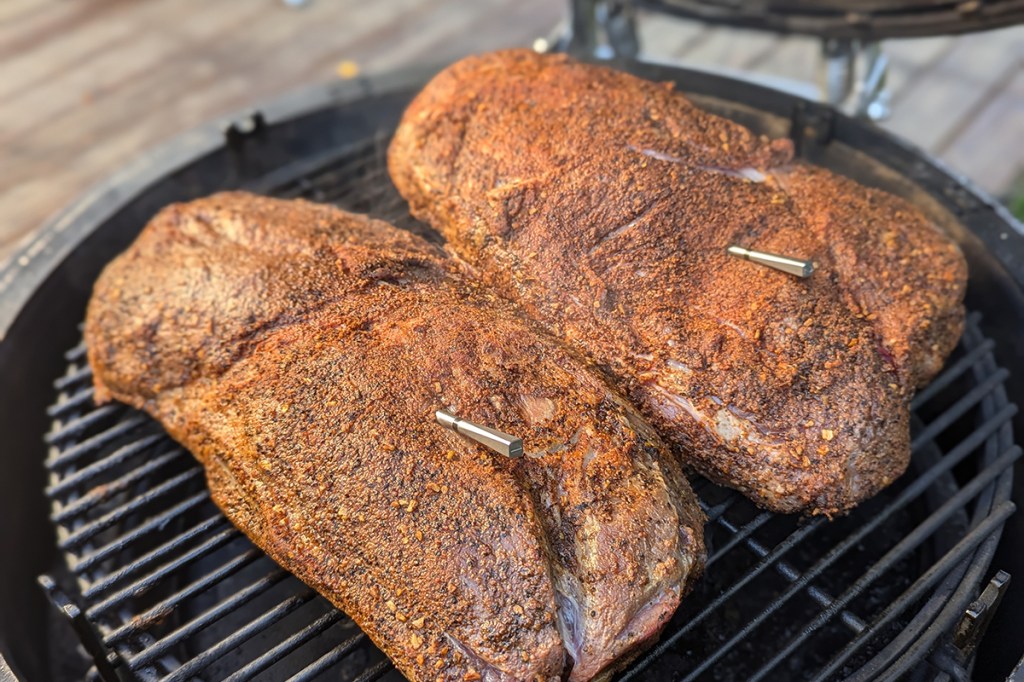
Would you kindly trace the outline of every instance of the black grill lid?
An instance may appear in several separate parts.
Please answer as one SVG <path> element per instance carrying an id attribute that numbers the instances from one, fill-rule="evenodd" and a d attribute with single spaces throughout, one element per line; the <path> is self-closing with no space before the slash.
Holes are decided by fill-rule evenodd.
<path id="1" fill-rule="evenodd" d="M 696 0 L 635 0 L 635 6 L 718 24 L 824 37 L 873 40 L 897 37 L 915 37 L 963 33 L 992 29 L 1024 22 L 1024 0 Z"/>

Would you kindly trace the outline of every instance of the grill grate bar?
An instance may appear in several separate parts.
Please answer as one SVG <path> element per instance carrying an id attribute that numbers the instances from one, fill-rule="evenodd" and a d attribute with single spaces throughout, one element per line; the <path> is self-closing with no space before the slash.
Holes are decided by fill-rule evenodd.
<path id="1" fill-rule="evenodd" d="M 1001 385 L 1009 375 L 1009 371 L 1004 368 L 997 371 L 972 389 L 926 426 L 911 442 L 911 451 L 916 451 L 923 445 L 933 439 L 980 402 L 983 398 Z"/>
<path id="2" fill-rule="evenodd" d="M 82 416 L 71 420 L 63 424 L 56 430 L 46 435 L 45 440 L 47 444 L 53 445 L 70 437 L 78 435 L 101 420 L 113 415 L 124 408 L 119 405 L 109 404 L 100 407 Z"/>
<path id="3" fill-rule="evenodd" d="M 943 643 L 934 651 L 930 657 L 930 661 L 945 677 L 941 675 L 936 679 L 936 682 L 941 682 L 950 678 L 951 675 L 956 675 L 957 679 L 963 682 L 970 682 L 969 678 L 962 671 L 962 665 L 955 659 L 956 655 L 951 652 L 953 648 L 952 644 L 948 643 Z"/>
<path id="4" fill-rule="evenodd" d="M 378 663 L 357 677 L 353 682 L 373 682 L 381 677 L 386 673 L 393 669 L 393 665 L 389 661 L 385 660 Z"/>
<path id="5" fill-rule="evenodd" d="M 990 339 L 986 339 L 946 369 L 923 389 L 914 396 L 911 402 L 911 410 L 915 411 L 930 400 L 976 365 L 986 355 L 994 349 L 995 343 Z"/>
<path id="6" fill-rule="evenodd" d="M 987 568 L 983 562 L 976 561 L 979 555 L 986 555 L 990 561 L 1002 534 L 1002 527 L 997 527 L 990 535 L 982 540 L 982 545 L 970 556 L 963 559 L 967 569 L 964 573 L 964 578 L 948 598 L 938 618 L 932 621 L 918 639 L 910 643 L 904 652 L 893 661 L 890 654 L 893 642 L 876 658 L 868 662 L 861 670 L 867 670 L 883 661 L 889 664 L 887 673 L 894 679 L 904 679 L 907 671 L 921 658 L 920 654 L 915 656 L 915 652 L 924 649 L 922 642 L 934 643 L 942 636 L 950 631 L 950 626 L 960 620 L 982 581 L 982 574 Z M 875 677 L 864 674 L 859 670 L 857 676 L 860 682 L 874 682 Z M 959 668 L 958 679 L 967 681 L 969 676 L 965 668 Z M 947 612 L 953 617 L 949 619 L 943 617 Z M 1004 481 L 1012 482 L 1008 476 Z"/>
<path id="7" fill-rule="evenodd" d="M 64 550 L 76 547 L 81 545 L 104 530 L 109 528 L 128 515 L 143 508 L 157 499 L 179 489 L 192 481 L 201 480 L 203 472 L 201 468 L 193 468 L 174 477 L 136 497 L 94 521 L 87 524 L 75 531 L 59 542 L 58 546 Z"/>
<path id="8" fill-rule="evenodd" d="M 83 440 L 72 447 L 47 460 L 46 465 L 51 471 L 73 463 L 86 455 L 103 447 L 113 440 L 126 435 L 132 431 L 146 424 L 148 420 L 143 414 L 131 416 L 112 427 L 96 435 Z"/>
<path id="9" fill-rule="evenodd" d="M 133 670 L 137 670 L 150 664 L 157 659 L 167 654 L 170 650 L 210 624 L 230 613 L 253 598 L 290 576 L 279 567 L 275 565 L 266 575 L 230 596 L 178 628 L 129 660 L 129 667 Z"/>
<path id="10" fill-rule="evenodd" d="M 97 504 L 131 487 L 131 485 L 152 474 L 167 464 L 174 462 L 182 458 L 184 451 L 179 448 L 158 456 L 131 470 L 127 473 L 113 480 L 93 488 L 84 495 L 61 507 L 51 518 L 54 522 L 64 523 L 86 512 Z M 87 475 L 81 476 L 77 474 L 67 477 L 84 481 L 113 466 L 108 460 L 100 460 L 96 465 L 103 464 L 107 465 L 89 471 Z M 160 439 L 156 435 L 143 440 L 137 450 L 142 452 L 152 443 Z M 48 491 L 54 497 L 69 490 L 62 484 L 54 487 L 60 489 L 55 492 Z M 125 458 L 138 453 L 128 453 Z"/>
<path id="11" fill-rule="evenodd" d="M 332 625 L 343 619 L 344 615 L 340 611 L 332 610 L 298 632 L 292 635 L 226 679 L 225 682 L 245 682 L 280 660 L 307 641 L 320 634 Z"/>
<path id="12" fill-rule="evenodd" d="M 336 204 L 343 203 L 355 203 L 356 200 L 369 203 L 384 196 L 389 192 L 389 188 L 383 183 L 380 184 L 370 189 L 360 188 L 362 189 L 347 190 L 335 193 L 329 193 L 325 195 L 325 200 Z"/>
<path id="13" fill-rule="evenodd" d="M 702 501 L 698 500 L 703 511 L 705 512 L 708 522 L 716 521 L 722 517 L 739 499 L 739 494 L 731 490 L 731 494 L 724 500 L 713 507 L 709 507 Z"/>
<path id="14" fill-rule="evenodd" d="M 726 555 L 730 551 L 738 544 L 744 541 L 771 519 L 774 515 L 769 512 L 761 512 L 759 515 L 740 528 L 731 536 L 727 542 L 709 556 L 705 565 L 706 569 L 719 559 Z"/>
<path id="15" fill-rule="evenodd" d="M 783 559 L 774 564 L 775 570 L 783 577 L 791 583 L 797 582 L 802 575 L 793 566 Z M 812 584 L 807 589 L 808 595 L 823 608 L 830 608 L 835 600 L 828 594 Z M 848 611 L 843 611 L 841 615 L 843 621 L 846 626 L 856 633 L 864 629 L 865 623 L 854 614 Z M 764 558 L 771 551 L 751 536 L 744 539 L 744 544 L 760 558 Z M 726 519 L 720 519 L 717 521 L 731 532 L 738 535 L 739 529 Z"/>
<path id="16" fill-rule="evenodd" d="M 825 613 L 830 613 L 844 607 L 874 581 L 885 573 L 900 559 L 923 542 L 955 513 L 1006 469 L 990 466 L 941 506 L 893 547 L 844 593 Z M 715 652 L 706 658 L 684 680 L 692 680 L 707 670 L 742 641 L 747 638 L 777 610 L 858 542 L 878 524 L 872 523 L 864 526 L 838 545 L 767 606 L 759 615 L 752 619 Z M 807 628 L 790 642 L 793 648 L 803 643 L 818 630 Z M 1014 459 L 1020 455 L 1019 449 L 1014 455 Z"/>
<path id="17" fill-rule="evenodd" d="M 76 402 L 82 400 L 86 397 L 93 398 L 91 408 L 99 407 L 100 405 L 95 402 L 95 388 L 92 382 L 87 382 L 78 386 L 72 391 L 62 392 L 60 397 L 55 405 L 51 406 L 54 409 L 58 409 L 69 402 Z M 120 404 L 115 402 L 110 404 Z"/>
<path id="18" fill-rule="evenodd" d="M 874 679 L 880 671 L 887 670 L 886 674 L 893 678 L 904 674 L 921 659 L 922 653 L 932 649 L 932 644 L 948 632 L 961 619 L 963 611 L 974 597 L 1001 537 L 1001 529 L 997 529 L 970 555 L 948 574 L 936 591 L 918 611 L 913 623 L 905 627 L 857 672 L 856 678 L 863 681 Z M 971 518 L 972 525 L 991 512 L 996 496 L 1004 500 L 1009 499 L 1012 482 L 1012 468 L 978 496 Z M 1013 445 L 1013 429 L 1009 423 L 1000 428 L 998 437 L 987 442 L 981 462 L 990 462 Z M 930 661 L 941 669 L 951 669 L 958 680 L 967 680 L 969 675 L 963 665 L 942 657 L 940 652 L 930 656 Z M 1006 403 L 1005 387 L 1001 387 L 982 402 L 982 411 L 991 412 L 999 405 Z M 976 380 L 996 368 L 994 357 L 988 354 L 972 373 Z M 964 338 L 967 343 L 978 343 L 982 337 L 980 329 L 973 327 L 965 331 Z"/>
<path id="19" fill-rule="evenodd" d="M 319 171 L 321 177 L 318 182 L 312 182 L 304 178 L 287 188 L 273 189 L 272 193 L 282 198 L 292 198 L 301 197 L 322 202 L 328 202 L 328 189 L 324 184 L 337 187 L 338 183 L 333 179 L 340 175 L 356 176 L 363 172 L 367 174 L 363 177 L 372 177 L 380 173 L 374 166 L 380 162 L 363 156 L 360 158 L 329 162 Z M 372 144 L 361 148 L 364 152 L 373 148 Z"/>
<path id="20" fill-rule="evenodd" d="M 243 185 L 243 189 L 257 194 L 274 195 L 280 198 L 296 198 L 302 191 L 285 196 L 290 191 L 304 185 L 308 188 L 313 185 L 308 180 L 309 176 L 320 174 L 331 171 L 336 174 L 348 164 L 356 163 L 350 158 L 357 155 L 363 156 L 374 147 L 372 142 L 363 141 L 346 147 L 329 149 L 313 158 L 299 159 L 270 172 L 253 182 Z"/>
<path id="21" fill-rule="evenodd" d="M 75 347 L 74 347 L 64 353 L 64 358 L 66 362 L 74 364 L 84 359 L 87 352 L 87 348 L 83 338 Z"/>
<path id="22" fill-rule="evenodd" d="M 145 629 L 145 625 L 173 613 L 182 599 L 201 593 L 212 585 L 246 567 L 261 557 L 263 553 L 251 548 L 233 557 L 216 569 L 209 572 L 193 583 L 156 604 L 140 614 L 135 618 L 109 633 L 104 639 L 108 645 L 138 634 Z M 109 609 L 111 605 L 98 605 L 90 610 L 90 614 L 94 617 L 103 611 Z"/>
<path id="23" fill-rule="evenodd" d="M 392 190 L 390 180 L 386 173 L 385 163 L 383 159 L 370 156 L 345 164 L 340 164 L 330 169 L 326 174 L 330 187 L 326 188 L 314 184 L 311 188 L 320 201 L 326 201 L 342 206 L 352 207 L 353 202 L 345 199 L 354 196 L 363 197 L 367 191 L 377 194 L 392 194 L 395 199 L 402 200 Z M 343 183 L 334 182 L 332 178 L 342 174 L 354 174 L 357 170 L 362 172 L 361 178 L 364 182 L 347 186 Z M 382 145 L 384 141 L 376 141 L 364 147 L 367 152 Z M 374 213 L 380 214 L 383 208 L 376 203 Z"/>
<path id="24" fill-rule="evenodd" d="M 84 381 L 92 377 L 91 365 L 85 364 L 75 368 L 68 374 L 57 379 L 54 383 L 54 387 L 59 391 L 63 391 L 76 384 Z"/>
<path id="25" fill-rule="evenodd" d="M 177 517 L 209 500 L 209 491 L 204 489 L 162 513 L 150 518 L 144 523 L 90 554 L 75 560 L 73 570 L 79 574 L 92 568 L 98 563 L 118 552 L 157 529 L 163 528 Z"/>
<path id="26" fill-rule="evenodd" d="M 320 177 L 318 182 L 309 181 L 307 173 L 293 182 L 283 181 L 273 175 L 264 178 L 254 190 L 260 193 L 273 194 L 281 198 L 295 198 L 301 196 L 309 199 L 323 196 L 320 186 L 327 180 L 327 184 L 334 185 L 340 184 L 333 179 L 339 176 L 354 176 L 358 171 L 367 169 L 374 165 L 379 165 L 380 161 L 366 156 L 366 152 L 372 152 L 377 145 L 376 141 L 368 141 L 343 149 L 338 153 L 332 153 L 310 162 L 305 168 L 310 168 Z"/>
<path id="27" fill-rule="evenodd" d="M 238 531 L 234 529 L 226 529 L 211 537 L 198 546 L 188 551 L 149 574 L 127 586 L 113 593 L 103 600 L 98 602 L 87 611 L 87 615 L 93 618 L 119 605 L 126 600 L 144 593 L 153 588 L 158 582 L 169 574 L 219 548 L 238 536 Z M 182 590 L 182 595 L 192 594 L 193 586 Z M 195 584 L 201 583 L 204 578 Z"/>
<path id="28" fill-rule="evenodd" d="M 254 635 L 314 598 L 315 593 L 307 589 L 300 593 L 289 597 L 251 621 L 214 646 L 200 653 L 173 672 L 164 678 L 164 682 L 179 682 L 194 676 L 220 657 L 234 649 Z"/>
<path id="29" fill-rule="evenodd" d="M 341 660 L 366 639 L 365 633 L 360 632 L 341 643 L 304 668 L 298 673 L 289 678 L 287 682 L 306 682 L 314 678 Z"/>
<path id="30" fill-rule="evenodd" d="M 75 409 L 86 407 L 90 406 L 94 396 L 94 388 L 88 385 L 85 389 L 81 390 L 69 397 L 47 408 L 47 415 L 52 418 L 62 418 Z"/>
<path id="31" fill-rule="evenodd" d="M 927 569 L 903 595 L 876 618 L 870 627 L 861 633 L 843 649 L 815 679 L 824 680 L 834 673 L 861 647 L 910 604 L 923 597 L 930 588 L 970 552 L 1000 527 L 1016 508 L 1012 502 L 1007 501 L 1000 504 L 977 526 L 966 535 L 940 559 Z M 796 645 L 789 644 L 751 680 L 761 679 L 794 650 Z M 834 610 L 827 610 L 804 629 L 821 628 L 834 614 Z M 856 595 L 848 597 L 844 593 L 839 602 L 852 600 Z M 854 592 L 856 584 L 848 592 Z"/>
<path id="32" fill-rule="evenodd" d="M 80 488 L 90 479 L 109 470 L 114 467 L 143 452 L 147 448 L 163 439 L 160 434 L 150 434 L 118 448 L 108 455 L 72 473 L 66 473 L 60 481 L 46 488 L 45 493 L 51 497 L 60 496 L 72 490 Z"/>
<path id="33" fill-rule="evenodd" d="M 218 532 L 222 529 L 235 530 L 236 534 L 240 531 L 231 526 L 223 516 L 217 515 L 205 520 L 133 561 L 92 584 L 82 592 L 85 598 L 92 598 L 114 587 L 122 581 L 164 558 L 177 552 L 185 545 L 194 539 L 209 532 Z"/>

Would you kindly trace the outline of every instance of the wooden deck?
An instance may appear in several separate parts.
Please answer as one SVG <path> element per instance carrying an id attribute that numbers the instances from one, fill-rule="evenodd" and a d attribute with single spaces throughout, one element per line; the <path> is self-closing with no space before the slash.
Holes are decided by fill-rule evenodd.
<path id="1" fill-rule="evenodd" d="M 886 41 L 884 49 L 890 60 L 887 80 L 892 96 L 891 117 L 881 125 L 938 157 L 994 195 L 1001 196 L 1024 170 L 1024 25 L 990 32 L 960 36 Z M 820 60 L 820 42 L 812 38 L 775 36 L 756 32 L 719 28 L 708 28 L 669 18 L 658 18 L 648 23 L 641 22 L 644 50 L 653 58 L 678 60 L 692 65 L 739 70 L 764 77 L 778 77 L 813 85 L 816 81 Z"/>
<path id="2" fill-rule="evenodd" d="M 554 0 L 313 0 L 298 10 L 276 0 L 3 0 L 0 4 L 0 261 L 52 214 L 130 158 L 196 124 L 313 81 L 335 77 L 342 62 L 354 62 L 364 72 L 376 72 L 424 60 L 439 61 L 496 47 L 528 44 L 536 37 L 548 34 L 562 16 L 562 4 Z M 1002 194 L 1024 167 L 1024 26 L 991 33 L 888 43 L 894 115 L 885 125 L 944 159 L 992 193 Z M 645 52 L 651 56 L 805 82 L 815 79 L 819 47 L 815 40 L 718 29 L 667 18 L 644 18 L 641 24 Z"/>

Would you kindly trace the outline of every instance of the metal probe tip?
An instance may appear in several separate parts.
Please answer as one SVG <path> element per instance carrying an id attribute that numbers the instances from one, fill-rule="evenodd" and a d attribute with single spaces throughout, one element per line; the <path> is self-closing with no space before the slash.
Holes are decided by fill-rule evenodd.
<path id="1" fill-rule="evenodd" d="M 732 255 L 803 278 L 809 277 L 814 271 L 814 265 L 813 261 L 752 250 L 736 245 L 730 245 L 726 251 Z"/>
<path id="2" fill-rule="evenodd" d="M 437 410 L 434 415 L 438 424 L 507 457 L 516 458 L 523 455 L 523 444 L 522 440 L 506 433 L 462 419 L 444 410 Z"/>

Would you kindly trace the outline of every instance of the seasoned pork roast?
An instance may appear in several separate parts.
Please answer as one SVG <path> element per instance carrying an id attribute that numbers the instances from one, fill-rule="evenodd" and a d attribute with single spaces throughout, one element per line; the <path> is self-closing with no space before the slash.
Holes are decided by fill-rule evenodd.
<path id="1" fill-rule="evenodd" d="M 571 665 L 571 680 L 603 679 L 654 640 L 704 565 L 703 517 L 674 457 L 631 406 L 560 343 L 537 329 L 513 307 L 461 275 L 455 263 L 425 241 L 380 222 L 302 201 L 280 201 L 233 192 L 165 208 L 99 277 L 88 310 L 85 333 L 99 401 L 117 399 L 151 414 L 204 464 L 213 498 L 231 520 L 270 556 L 348 613 L 412 680 L 558 680 Z M 525 457 L 506 459 L 434 424 L 434 411 L 440 408 L 524 438 Z"/>
<path id="2" fill-rule="evenodd" d="M 409 106 L 388 153 L 391 176 L 416 215 L 430 222 L 487 283 L 603 368 L 671 444 L 687 465 L 776 511 L 835 514 L 851 507 L 899 477 L 909 462 L 908 402 L 913 392 L 936 372 L 962 332 L 966 265 L 956 244 L 906 201 L 794 161 L 790 141 L 758 137 L 744 127 L 702 111 L 667 85 L 648 82 L 605 67 L 577 63 L 564 56 L 513 50 L 467 58 L 439 74 Z M 806 280 L 728 255 L 728 245 L 814 260 L 818 270 Z"/>

